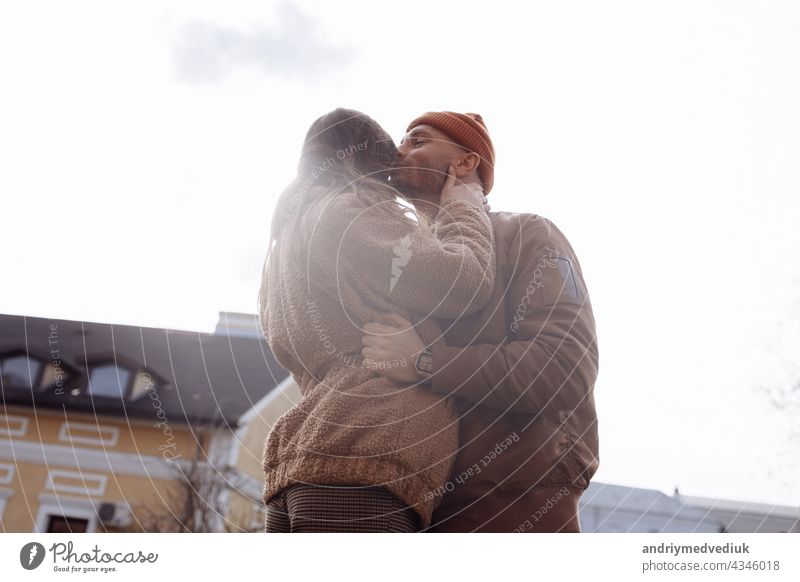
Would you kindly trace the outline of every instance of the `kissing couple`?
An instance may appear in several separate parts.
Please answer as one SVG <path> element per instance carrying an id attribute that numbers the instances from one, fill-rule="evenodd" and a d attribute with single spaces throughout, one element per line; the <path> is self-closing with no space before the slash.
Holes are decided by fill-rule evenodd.
<path id="1" fill-rule="evenodd" d="M 314 121 L 304 139 L 296 177 L 281 193 L 274 211 L 259 295 L 261 328 L 277 361 L 292 374 L 302 398 L 274 423 L 264 445 L 266 532 L 440 532 L 580 531 L 577 501 L 599 466 L 598 441 L 593 389 L 599 367 L 595 323 L 580 265 L 566 236 L 550 221 L 535 214 L 492 212 L 486 200 L 494 184 L 495 149 L 482 117 L 474 113 L 428 112 L 412 120 L 398 146 L 378 123 L 359 111 L 337 108 Z"/>

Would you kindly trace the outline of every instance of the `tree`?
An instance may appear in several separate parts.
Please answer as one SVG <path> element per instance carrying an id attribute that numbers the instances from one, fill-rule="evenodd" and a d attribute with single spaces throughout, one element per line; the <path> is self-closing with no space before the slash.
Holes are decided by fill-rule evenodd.
<path id="1" fill-rule="evenodd" d="M 229 520 L 225 514 L 226 510 L 222 501 L 224 494 L 234 487 L 237 474 L 234 468 L 214 466 L 207 458 L 199 443 L 194 458 L 186 460 L 177 459 L 166 461 L 172 466 L 175 476 L 174 486 L 168 489 L 164 497 L 164 505 L 157 509 L 151 506 L 137 507 L 135 525 L 128 531 L 185 533 L 228 532 L 264 532 L 264 525 L 255 521 L 253 514 L 243 517 L 246 523 L 244 527 Z M 254 505 L 255 515 L 260 515 L 258 507 Z"/>

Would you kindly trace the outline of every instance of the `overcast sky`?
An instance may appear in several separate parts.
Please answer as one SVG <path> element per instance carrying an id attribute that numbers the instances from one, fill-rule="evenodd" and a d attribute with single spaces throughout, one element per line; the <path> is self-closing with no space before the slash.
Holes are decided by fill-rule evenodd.
<path id="1" fill-rule="evenodd" d="M 497 147 L 496 180 L 490 199 L 493 209 L 537 213 L 554 221 L 572 242 L 584 271 L 598 323 L 601 368 L 596 390 L 601 439 L 601 463 L 596 480 L 698 495 L 800 505 L 799 406 L 783 412 L 773 403 L 800 378 L 800 4 L 793 2 L 531 2 L 505 9 L 488 2 L 227 2 L 219 3 L 26 2 L 0 5 L 0 180 L 4 273 L 0 312 L 211 332 L 221 310 L 254 312 L 273 203 L 294 172 L 306 128 L 319 115 L 338 106 L 360 109 L 376 118 L 398 142 L 408 121 L 426 110 L 476 111 L 483 115 Z"/>

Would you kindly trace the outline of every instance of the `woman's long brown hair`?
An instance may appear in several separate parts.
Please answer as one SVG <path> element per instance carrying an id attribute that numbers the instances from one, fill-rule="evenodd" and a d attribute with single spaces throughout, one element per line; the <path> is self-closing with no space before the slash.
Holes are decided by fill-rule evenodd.
<path id="1" fill-rule="evenodd" d="M 311 204 L 327 196 L 334 196 L 345 190 L 354 190 L 367 207 L 388 215 L 392 220 L 409 221 L 409 209 L 393 202 L 401 195 L 388 184 L 387 177 L 396 156 L 396 148 L 390 137 L 379 124 L 365 114 L 349 109 L 337 108 L 314 121 L 307 133 L 303 146 L 296 178 L 281 192 L 272 217 L 270 235 L 258 299 L 258 306 L 263 332 L 263 315 L 267 307 L 269 283 L 269 263 L 278 256 L 282 247 L 289 252 L 283 254 L 292 258 L 299 269 L 304 269 L 308 242 L 299 238 L 297 224 Z M 416 217 L 417 222 L 424 223 L 421 217 Z"/>

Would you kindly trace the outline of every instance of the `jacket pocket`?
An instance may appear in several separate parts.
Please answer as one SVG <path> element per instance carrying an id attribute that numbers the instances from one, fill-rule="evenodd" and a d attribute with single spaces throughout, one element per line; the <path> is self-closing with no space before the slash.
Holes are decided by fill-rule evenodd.
<path id="1" fill-rule="evenodd" d="M 585 477 L 587 448 L 585 443 L 574 428 L 574 422 L 578 417 L 578 411 L 560 410 L 559 415 L 560 424 L 559 431 L 562 436 L 559 464 L 559 472 L 564 483 L 583 489 L 589 485 Z"/>

